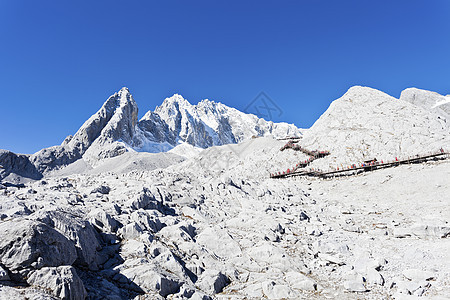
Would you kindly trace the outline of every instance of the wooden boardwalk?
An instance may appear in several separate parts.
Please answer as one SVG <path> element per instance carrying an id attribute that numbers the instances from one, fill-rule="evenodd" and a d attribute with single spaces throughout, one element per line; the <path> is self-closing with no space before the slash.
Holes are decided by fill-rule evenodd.
<path id="1" fill-rule="evenodd" d="M 279 138 L 276 140 L 299 140 L 303 137 L 287 137 L 285 138 Z"/>
<path id="2" fill-rule="evenodd" d="M 327 178 L 343 176 L 354 175 L 364 172 L 373 171 L 379 169 L 394 167 L 404 164 L 422 163 L 431 160 L 435 160 L 450 159 L 450 152 L 446 152 L 442 149 L 436 152 L 403 159 L 386 162 L 379 162 L 375 160 L 370 163 L 361 164 L 361 163 L 351 165 L 346 168 L 327 170 L 328 171 L 309 169 L 311 170 L 305 170 L 297 171 L 298 168 L 307 166 L 311 161 L 305 164 L 298 164 L 295 170 L 287 172 L 271 174 L 270 178 L 284 178 L 298 176 L 307 176 L 312 177 Z"/>

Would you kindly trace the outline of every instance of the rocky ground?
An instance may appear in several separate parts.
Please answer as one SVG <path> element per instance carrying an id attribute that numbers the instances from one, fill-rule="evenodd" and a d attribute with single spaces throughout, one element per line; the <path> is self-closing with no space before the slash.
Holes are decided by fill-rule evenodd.
<path id="1" fill-rule="evenodd" d="M 269 171 L 280 165 L 288 165 L 303 157 L 300 153 L 278 151 L 284 142 L 261 138 L 238 145 L 215 147 L 205 150 L 197 156 L 161 169 L 149 170 L 144 158 L 136 159 L 134 171 L 102 167 L 105 172 L 81 171 L 50 176 L 19 186 L 0 184 L 0 298 L 5 299 L 156 299 L 160 298 L 177 299 L 377 299 L 427 297 L 444 300 L 450 297 L 450 184 L 450 161 L 444 161 L 404 166 L 330 180 L 299 178 L 276 180 L 268 178 Z"/>

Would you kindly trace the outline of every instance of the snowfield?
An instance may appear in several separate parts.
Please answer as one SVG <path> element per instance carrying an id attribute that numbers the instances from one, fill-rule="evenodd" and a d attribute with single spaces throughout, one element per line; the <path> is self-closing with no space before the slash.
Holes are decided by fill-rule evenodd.
<path id="1" fill-rule="evenodd" d="M 220 140 L 213 140 L 217 145 L 204 149 L 185 136 L 193 127 L 183 127 L 175 134 L 176 122 L 167 121 L 182 111 L 203 120 L 213 131 L 207 131 L 210 137 L 215 137 L 220 111 L 235 112 L 227 108 L 216 109 L 219 114 L 211 114 L 211 101 L 204 101 L 195 107 L 176 96 L 160 108 L 142 118 L 166 126 L 178 140 L 171 151 L 160 153 L 135 152 L 132 140 L 117 135 L 109 128 L 139 128 L 133 113 L 123 113 L 130 102 L 118 101 L 122 117 L 99 130 L 99 137 L 76 134 L 57 149 L 44 150 L 29 161 L 24 157 L 0 151 L 0 163 L 3 167 L 0 189 L 0 299 L 350 299 L 449 299 L 450 292 L 450 159 L 407 165 L 327 180 L 299 177 L 271 180 L 269 173 L 288 168 L 309 157 L 293 149 L 279 150 L 287 142 L 278 140 L 266 132 L 260 137 L 247 136 L 238 144 L 221 144 Z M 440 94 L 417 90 L 428 102 L 422 106 L 408 100 L 416 97 L 397 99 L 370 88 L 353 87 L 330 107 L 310 129 L 294 131 L 303 135 L 298 143 L 308 149 L 328 150 L 331 154 L 312 163 L 311 167 L 324 168 L 356 162 L 369 158 L 387 159 L 424 153 L 442 148 L 450 150 L 450 129 L 445 114 L 435 110 L 434 103 L 443 103 Z M 114 143 L 127 143 L 127 151 L 110 152 Z M 19 173 L 8 161 L 20 161 L 24 169 Z M 53 156 L 70 162 L 55 166 Z M 90 123 L 86 122 L 82 132 L 93 132 Z M 46 168 L 33 167 L 30 163 L 43 162 Z M 77 159 L 73 162 L 75 142 L 78 148 Z M 283 125 L 286 135 L 293 129 Z M 27 177 L 24 170 L 32 172 L 33 178 Z M 42 172 L 42 179 L 36 179 L 36 172 Z M 233 136 L 237 125 L 231 122 Z M 247 120 L 258 120 L 241 114 Z M 248 124 L 239 128 L 255 128 Z M 91 153 L 110 154 L 96 156 Z"/>

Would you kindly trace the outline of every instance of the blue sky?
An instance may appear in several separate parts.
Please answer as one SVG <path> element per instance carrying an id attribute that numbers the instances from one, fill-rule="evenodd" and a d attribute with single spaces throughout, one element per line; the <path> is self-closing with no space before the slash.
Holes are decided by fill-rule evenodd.
<path id="1" fill-rule="evenodd" d="M 0 148 L 22 153 L 32 153 L 44 147 L 60 144 L 67 135 L 75 133 L 85 120 L 98 110 L 106 98 L 125 85 L 129 88 L 138 104 L 141 116 L 173 94 L 178 92 L 194 104 L 206 98 L 243 110 L 263 90 L 283 112 L 273 116 L 273 121 L 285 121 L 304 128 L 311 126 L 331 103 L 353 85 L 364 85 L 376 88 L 396 97 L 407 87 L 416 87 L 450 94 L 450 1 L 362 1 L 118 1 L 45 1 L 0 0 L 0 113 L 1 117 Z"/>

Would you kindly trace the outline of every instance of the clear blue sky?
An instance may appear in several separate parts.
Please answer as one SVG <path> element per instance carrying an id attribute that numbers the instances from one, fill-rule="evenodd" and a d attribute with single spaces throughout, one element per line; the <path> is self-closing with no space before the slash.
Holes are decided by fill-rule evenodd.
<path id="1" fill-rule="evenodd" d="M 175 93 L 181 94 L 192 103 L 208 98 L 242 110 L 263 90 L 284 112 L 273 121 L 286 121 L 304 128 L 311 126 L 333 100 L 339 97 L 352 85 L 364 85 L 379 89 L 397 97 L 403 89 L 413 86 L 446 94 L 450 93 L 450 1 L 334 1 L 157 1 L 45 1 L 0 0 L 0 123 L 0 148 L 22 153 L 32 153 L 44 147 L 60 144 L 67 135 L 75 133 L 85 120 L 98 110 L 106 98 L 125 85 L 129 88 L 138 104 L 141 116 Z"/>

